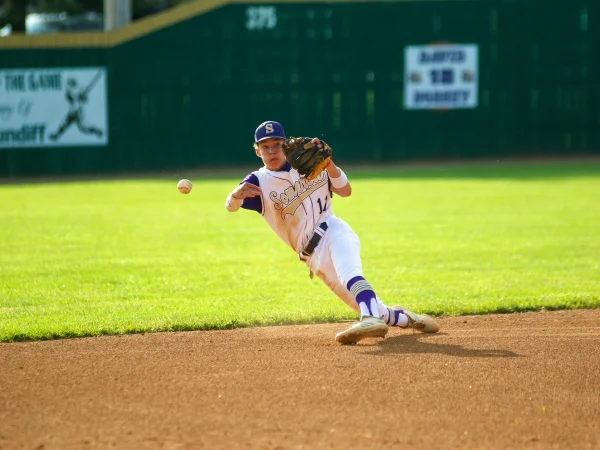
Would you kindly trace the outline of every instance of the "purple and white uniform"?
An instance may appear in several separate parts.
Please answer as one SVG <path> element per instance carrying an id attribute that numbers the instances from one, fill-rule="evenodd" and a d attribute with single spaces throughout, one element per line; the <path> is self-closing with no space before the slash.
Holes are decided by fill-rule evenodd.
<path id="1" fill-rule="evenodd" d="M 328 173 L 325 169 L 317 177 L 310 181 L 300 176 L 287 162 L 280 171 L 273 171 L 264 167 L 249 174 L 241 183 L 247 182 L 260 187 L 263 195 L 244 199 L 241 207 L 260 213 L 278 236 L 299 255 L 303 250 L 321 222 L 327 223 L 328 228 L 310 257 L 300 256 L 310 269 L 314 273 L 339 297 L 353 309 L 359 311 L 355 298 L 346 287 L 349 280 L 362 274 L 362 265 L 360 257 L 360 239 L 347 223 L 333 214 L 332 195 Z"/>
<path id="2" fill-rule="evenodd" d="M 383 337 L 387 331 L 387 325 L 405 327 L 410 323 L 404 309 L 387 307 L 377 296 L 372 286 L 362 275 L 359 238 L 347 223 L 333 214 L 332 199 L 334 191 L 341 196 L 349 196 L 352 190 L 345 173 L 330 160 L 327 167 L 310 180 L 300 176 L 286 159 L 286 135 L 281 123 L 267 120 L 259 125 L 254 134 L 254 150 L 265 166 L 251 173 L 226 197 L 225 208 L 232 213 L 242 208 L 256 211 L 263 216 L 275 233 L 294 250 L 310 269 L 311 275 L 316 274 L 340 299 L 361 315 L 361 323 L 335 336 L 339 343 L 355 343 L 363 337 Z M 323 142 L 314 137 L 311 142 L 321 146 Z M 412 323 L 416 323 L 417 316 L 413 312 L 414 318 Z M 279 167 L 274 170 L 268 168 Z"/>

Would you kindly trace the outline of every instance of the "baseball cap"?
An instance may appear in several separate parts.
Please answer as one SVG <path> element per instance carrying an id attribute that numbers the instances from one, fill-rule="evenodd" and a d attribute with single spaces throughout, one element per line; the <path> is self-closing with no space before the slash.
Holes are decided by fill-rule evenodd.
<path id="1" fill-rule="evenodd" d="M 266 139 L 273 138 L 277 138 L 286 139 L 285 132 L 281 124 L 275 121 L 266 121 L 259 125 L 255 132 L 254 138 L 256 143 Z"/>

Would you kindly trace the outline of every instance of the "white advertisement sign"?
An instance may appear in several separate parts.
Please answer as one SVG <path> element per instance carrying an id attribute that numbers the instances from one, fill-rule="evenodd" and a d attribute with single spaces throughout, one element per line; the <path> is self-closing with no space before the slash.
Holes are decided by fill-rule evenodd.
<path id="1" fill-rule="evenodd" d="M 106 69 L 102 66 L 91 68 L 57 68 L 0 70 L 0 148 L 31 147 L 85 146 L 107 145 L 108 137 Z"/>
<path id="2" fill-rule="evenodd" d="M 444 45 L 410 46 L 405 48 L 405 109 L 443 109 L 476 108 L 478 101 L 478 46 L 473 44 L 459 45 L 444 44 Z"/>

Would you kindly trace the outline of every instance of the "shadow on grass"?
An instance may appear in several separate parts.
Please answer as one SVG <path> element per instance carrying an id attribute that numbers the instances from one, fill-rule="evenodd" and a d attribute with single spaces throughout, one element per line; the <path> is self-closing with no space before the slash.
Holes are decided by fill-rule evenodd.
<path id="1" fill-rule="evenodd" d="M 496 179 L 531 180 L 600 176 L 600 156 L 585 156 L 576 158 L 505 159 L 419 162 L 393 163 L 376 165 L 372 164 L 340 163 L 351 179 L 473 179 L 477 180 Z M 95 181 L 129 180 L 166 181 L 172 182 L 184 178 L 197 182 L 204 180 L 223 180 L 240 181 L 249 173 L 258 169 L 257 165 L 236 167 L 232 166 L 204 167 L 153 172 L 93 173 L 70 175 L 51 175 L 26 177 L 0 178 L 0 185 L 17 184 L 61 183 Z"/>

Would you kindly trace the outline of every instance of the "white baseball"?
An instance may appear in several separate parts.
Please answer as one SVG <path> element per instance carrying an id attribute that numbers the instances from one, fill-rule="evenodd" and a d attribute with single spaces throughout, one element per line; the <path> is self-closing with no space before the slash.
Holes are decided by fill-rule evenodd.
<path id="1" fill-rule="evenodd" d="M 192 188 L 192 184 L 190 180 L 186 179 L 183 179 L 178 182 L 177 187 L 180 192 L 184 194 L 187 194 L 191 192 Z"/>

